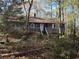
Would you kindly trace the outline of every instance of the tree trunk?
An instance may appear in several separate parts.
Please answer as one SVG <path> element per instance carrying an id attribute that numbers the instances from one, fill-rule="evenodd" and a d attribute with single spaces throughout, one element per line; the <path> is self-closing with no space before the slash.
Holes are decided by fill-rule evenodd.
<path id="1" fill-rule="evenodd" d="M 60 26 L 61 20 L 61 4 L 60 6 L 61 2 L 62 1 L 58 0 L 59 6 L 59 21 L 58 25 L 59 29 L 59 34 L 58 35 L 60 38 L 61 30 Z"/>
<path id="2" fill-rule="evenodd" d="M 28 0 L 29 5 L 28 14 L 27 12 L 24 1 L 22 1 L 24 9 L 26 13 L 25 20 L 26 18 L 26 28 L 28 31 L 29 27 L 29 22 L 30 12 L 33 4 L 33 0 L 31 0 L 31 2 Z"/>
<path id="3" fill-rule="evenodd" d="M 59 4 L 59 20 L 60 18 L 59 23 L 59 33 L 62 34 L 63 34 L 61 27 L 61 21 L 64 21 L 64 11 L 62 6 L 60 6 L 62 5 L 60 4 L 64 2 L 60 0 L 58 0 Z"/>
<path id="4" fill-rule="evenodd" d="M 27 29 L 29 29 L 29 24 L 30 12 L 33 4 L 33 0 L 30 1 L 32 2 L 29 2 L 29 6 L 30 4 L 28 12 L 27 23 Z"/>

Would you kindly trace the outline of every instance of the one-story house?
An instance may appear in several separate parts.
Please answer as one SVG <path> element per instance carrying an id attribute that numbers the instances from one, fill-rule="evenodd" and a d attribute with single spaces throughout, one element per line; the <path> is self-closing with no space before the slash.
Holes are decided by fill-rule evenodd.
<path id="1" fill-rule="evenodd" d="M 63 21 L 59 22 L 57 18 L 48 19 L 37 17 L 30 17 L 29 20 L 29 30 L 35 32 L 33 31 L 39 32 L 52 33 L 58 33 L 59 31 L 59 27 L 61 31 L 63 34 L 65 31 L 65 22 Z M 7 21 L 10 27 L 11 25 L 15 27 L 13 28 L 20 29 L 26 27 L 25 23 L 27 22 L 22 20 L 16 19 L 19 17 L 9 17 Z"/>
<path id="2" fill-rule="evenodd" d="M 63 32 L 65 31 L 65 25 L 64 21 L 59 22 L 58 19 L 55 18 L 51 19 L 47 19 L 36 17 L 30 17 L 29 22 L 29 26 L 30 30 L 39 31 L 48 31 L 50 33 L 54 33 L 58 31 L 59 31 L 59 26 L 61 30 L 61 32 Z"/>

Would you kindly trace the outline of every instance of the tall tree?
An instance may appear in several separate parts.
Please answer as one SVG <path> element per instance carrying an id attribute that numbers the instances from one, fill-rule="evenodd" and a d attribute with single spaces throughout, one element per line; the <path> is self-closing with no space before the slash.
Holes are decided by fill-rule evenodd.
<path id="1" fill-rule="evenodd" d="M 29 20 L 30 16 L 30 12 L 33 4 L 33 0 L 29 0 L 25 2 L 30 4 L 29 5 L 28 11 L 26 11 L 26 8 L 24 0 L 21 0 L 24 7 L 24 9 L 26 13 L 26 25 L 28 30 Z"/>

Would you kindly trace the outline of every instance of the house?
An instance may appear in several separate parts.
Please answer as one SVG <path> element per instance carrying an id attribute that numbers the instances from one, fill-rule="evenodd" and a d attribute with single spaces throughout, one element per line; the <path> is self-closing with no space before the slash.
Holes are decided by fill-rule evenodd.
<path id="1" fill-rule="evenodd" d="M 25 20 L 23 20 L 23 17 L 16 17 L 16 16 L 13 17 L 13 16 L 8 17 L 7 20 L 5 21 L 7 26 L 8 25 L 9 28 L 9 31 L 14 29 L 14 30 L 20 30 L 24 28 L 25 24 L 26 23 Z M 22 21 L 21 18 L 22 18 Z M 19 20 L 20 19 L 20 20 Z"/>
<path id="2" fill-rule="evenodd" d="M 52 33 L 59 33 L 59 27 L 61 29 L 61 33 L 64 33 L 65 31 L 65 25 L 64 21 L 59 22 L 57 18 L 48 19 L 37 17 L 30 17 L 29 20 L 29 31 L 38 32 L 40 32 L 44 34 L 45 33 L 49 34 L 47 33 L 51 34 Z M 19 29 L 21 29 L 27 26 L 25 24 L 26 22 L 27 21 L 19 20 L 18 17 L 9 17 L 7 21 L 9 25 L 9 26 L 13 24 L 14 28 Z M 11 24 L 10 25 L 10 23 L 11 23 Z"/>
<path id="3" fill-rule="evenodd" d="M 51 33 L 57 33 L 55 32 L 59 31 L 59 24 L 60 26 L 61 32 L 64 32 L 65 30 L 65 25 L 64 21 L 59 22 L 58 19 L 55 18 L 51 19 L 47 19 L 36 17 L 30 17 L 29 24 L 29 26 L 30 30 L 37 31 L 43 31 Z"/>

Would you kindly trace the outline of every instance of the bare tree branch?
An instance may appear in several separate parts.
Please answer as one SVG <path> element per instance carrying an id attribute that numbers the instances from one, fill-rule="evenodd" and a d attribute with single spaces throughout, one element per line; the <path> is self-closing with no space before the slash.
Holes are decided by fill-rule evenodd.
<path id="1" fill-rule="evenodd" d="M 28 1 L 30 5 L 30 0 L 28 0 Z"/>

